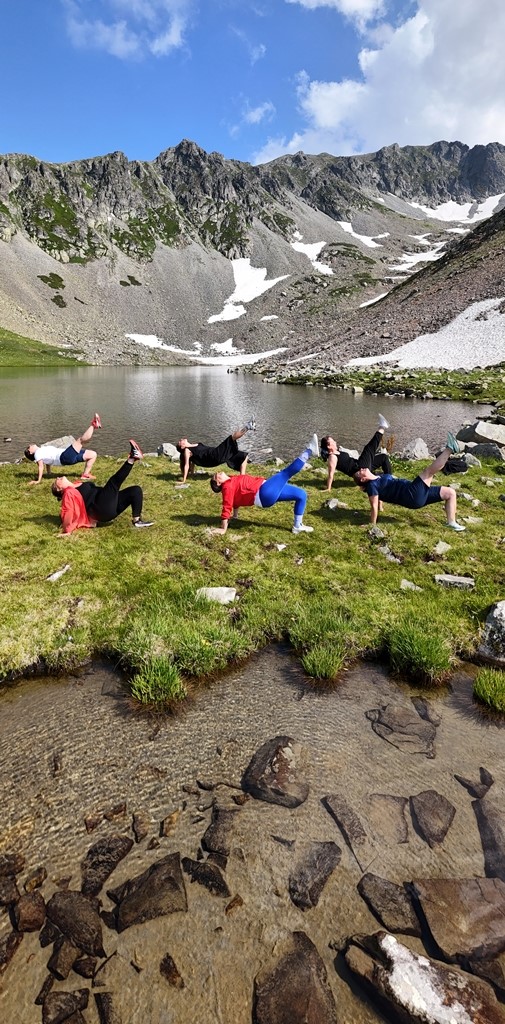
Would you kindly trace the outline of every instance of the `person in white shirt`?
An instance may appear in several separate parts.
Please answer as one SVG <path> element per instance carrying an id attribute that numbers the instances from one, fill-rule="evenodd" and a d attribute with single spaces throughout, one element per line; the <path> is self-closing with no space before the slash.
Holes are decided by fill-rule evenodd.
<path id="1" fill-rule="evenodd" d="M 38 479 L 30 481 L 30 485 L 39 484 L 43 478 L 44 465 L 49 476 L 51 466 L 72 466 L 84 461 L 85 467 L 81 479 L 86 480 L 94 479 L 91 472 L 98 454 L 85 446 L 92 436 L 95 428 L 101 429 L 101 422 L 99 414 L 95 413 L 94 417 L 86 431 L 72 442 L 67 448 L 61 448 L 48 444 L 40 446 L 34 443 L 28 445 L 24 451 L 25 458 L 38 464 Z"/>

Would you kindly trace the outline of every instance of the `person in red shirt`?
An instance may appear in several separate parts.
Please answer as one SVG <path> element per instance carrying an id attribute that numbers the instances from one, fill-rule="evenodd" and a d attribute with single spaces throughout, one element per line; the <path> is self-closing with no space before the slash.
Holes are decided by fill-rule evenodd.
<path id="1" fill-rule="evenodd" d="M 142 488 L 136 485 L 120 489 L 135 463 L 143 458 L 143 454 L 137 442 L 130 440 L 130 456 L 119 470 L 101 488 L 90 482 L 73 483 L 66 477 L 57 477 L 51 488 L 53 494 L 61 503 L 61 516 L 62 526 L 61 535 L 65 536 L 82 527 L 93 527 L 100 523 L 110 522 L 119 516 L 126 508 L 131 507 L 132 515 L 132 525 L 137 528 L 153 526 L 151 521 L 142 520 L 141 516 L 143 500 Z"/>
<path id="2" fill-rule="evenodd" d="M 221 527 L 212 531 L 217 534 L 224 534 L 228 527 L 229 519 L 236 514 L 236 510 L 240 507 L 256 505 L 261 508 L 268 508 L 280 501 L 294 501 L 294 522 L 292 533 L 312 532 L 313 528 L 303 524 L 303 514 L 305 510 L 307 499 L 306 491 L 289 483 L 290 479 L 304 467 L 310 456 L 319 456 L 318 436 L 314 434 L 309 444 L 299 457 L 284 469 L 267 479 L 263 477 L 241 476 L 231 477 L 221 470 L 215 473 L 210 482 L 211 489 L 216 493 L 222 493 Z"/>

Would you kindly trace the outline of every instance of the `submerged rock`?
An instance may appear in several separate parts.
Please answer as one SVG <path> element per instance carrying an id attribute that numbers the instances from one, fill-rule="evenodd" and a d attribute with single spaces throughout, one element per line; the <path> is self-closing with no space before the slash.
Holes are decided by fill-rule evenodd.
<path id="1" fill-rule="evenodd" d="M 455 774 L 454 777 L 469 793 L 473 797 L 477 799 L 484 797 L 494 783 L 494 777 L 485 768 L 481 767 L 479 768 L 480 782 L 478 783 L 468 779 L 461 775 Z"/>
<path id="2" fill-rule="evenodd" d="M 226 808 L 214 806 L 212 812 L 212 819 L 202 838 L 202 848 L 208 852 L 226 858 L 229 856 L 230 850 L 231 834 L 236 816 L 238 812 L 238 808 Z"/>
<path id="3" fill-rule="evenodd" d="M 99 1016 L 100 1024 L 122 1024 L 122 1018 L 114 1005 L 114 996 L 109 992 L 104 992 L 100 993 L 95 993 L 95 1000 Z"/>
<path id="4" fill-rule="evenodd" d="M 56 926 L 77 948 L 92 956 L 104 957 L 102 934 L 102 924 L 97 910 L 90 900 L 81 893 L 72 891 L 60 891 L 53 894 L 47 905 L 46 912 L 50 922 Z"/>
<path id="5" fill-rule="evenodd" d="M 402 844 L 408 842 L 408 825 L 405 811 L 408 805 L 408 799 L 405 797 L 379 793 L 374 793 L 369 796 L 369 817 L 374 830 L 389 843 Z"/>
<path id="6" fill-rule="evenodd" d="M 413 821 L 420 835 L 432 849 L 443 841 L 452 823 L 456 809 L 443 795 L 434 790 L 426 790 L 410 798 L 410 804 Z"/>
<path id="7" fill-rule="evenodd" d="M 81 875 L 82 879 L 81 892 L 87 896 L 94 896 L 99 893 L 104 883 L 118 864 L 127 854 L 133 846 L 133 840 L 125 835 L 114 835 L 98 840 L 87 852 L 81 864 Z"/>
<path id="8" fill-rule="evenodd" d="M 484 855 L 485 871 L 486 876 L 499 878 L 505 882 L 505 795 L 494 796 L 488 793 L 485 797 L 472 803 L 478 826 Z"/>
<path id="9" fill-rule="evenodd" d="M 380 922 L 389 931 L 403 933 L 421 937 L 421 927 L 410 898 L 404 887 L 372 873 L 367 873 L 362 877 L 357 886 L 358 891 Z"/>
<path id="10" fill-rule="evenodd" d="M 34 931 L 39 931 L 42 927 L 44 923 L 46 915 L 46 906 L 42 894 L 36 891 L 32 893 L 23 894 L 16 903 L 13 910 L 13 916 L 17 930 L 21 932 Z"/>
<path id="11" fill-rule="evenodd" d="M 431 933 L 444 958 L 452 962 L 457 961 L 463 964 L 470 959 L 489 959 L 505 950 L 505 882 L 495 878 L 448 879 L 438 878 L 413 881 L 413 887 Z"/>
<path id="12" fill-rule="evenodd" d="M 161 960 L 159 969 L 161 974 L 168 982 L 171 986 L 180 990 L 185 987 L 183 979 L 172 957 L 167 953 Z"/>
<path id="13" fill-rule="evenodd" d="M 81 989 L 73 992 L 68 992 L 62 991 L 48 994 L 43 1004 L 42 1013 L 42 1018 L 43 1024 L 61 1024 L 69 1019 L 73 1015 L 86 1008 L 88 1004 L 89 994 L 88 989 Z"/>
<path id="14" fill-rule="evenodd" d="M 292 808 L 298 806 L 306 800 L 309 792 L 309 785 L 300 771 L 301 748 L 290 736 L 278 736 L 267 741 L 253 756 L 242 778 L 242 788 L 258 799 Z"/>
<path id="15" fill-rule="evenodd" d="M 365 871 L 376 857 L 376 849 L 368 836 L 358 816 L 342 794 L 332 794 L 322 798 L 322 802 L 339 827 L 348 845 L 355 857 L 361 869 Z"/>
<path id="16" fill-rule="evenodd" d="M 182 859 L 182 866 L 185 873 L 189 875 L 192 881 L 201 884 L 210 892 L 214 895 L 230 898 L 231 893 L 221 872 L 218 866 L 208 861 L 204 862 L 192 860 L 191 858 L 186 857 Z"/>
<path id="17" fill-rule="evenodd" d="M 187 900 L 181 866 L 179 853 L 173 853 L 154 864 L 141 874 L 130 879 L 114 890 L 108 890 L 107 894 L 118 905 L 116 918 L 118 933 L 133 925 L 179 911 L 187 911 Z"/>
<path id="18" fill-rule="evenodd" d="M 412 754 L 421 753 L 432 759 L 435 755 L 434 748 L 434 742 L 436 734 L 436 728 L 433 723 L 422 719 L 415 709 L 401 704 L 389 703 L 378 708 L 372 709 L 365 713 L 367 718 L 371 721 L 374 732 L 396 748 Z"/>
<path id="19" fill-rule="evenodd" d="M 335 842 L 312 842 L 290 875 L 288 886 L 292 902 L 302 910 L 306 910 L 317 905 L 323 889 L 341 858 L 341 850 Z"/>
<path id="20" fill-rule="evenodd" d="M 294 932 L 275 961 L 261 969 L 254 981 L 254 995 L 253 1024 L 338 1024 L 334 999 L 328 983 L 325 966 L 316 948 L 304 932 Z"/>

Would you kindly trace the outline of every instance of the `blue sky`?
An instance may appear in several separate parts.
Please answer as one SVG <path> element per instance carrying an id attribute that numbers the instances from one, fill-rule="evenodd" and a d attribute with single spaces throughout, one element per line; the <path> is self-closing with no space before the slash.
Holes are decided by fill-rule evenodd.
<path id="1" fill-rule="evenodd" d="M 148 160 L 187 137 L 208 151 L 216 150 L 231 158 L 261 163 L 287 152 L 367 153 L 394 142 L 404 145 L 457 139 L 470 145 L 505 140 L 505 0 L 162 0 L 3 0 L 0 49 L 5 97 L 0 109 L 0 153 L 25 152 L 52 162 L 64 162 L 122 149 L 130 159 Z"/>

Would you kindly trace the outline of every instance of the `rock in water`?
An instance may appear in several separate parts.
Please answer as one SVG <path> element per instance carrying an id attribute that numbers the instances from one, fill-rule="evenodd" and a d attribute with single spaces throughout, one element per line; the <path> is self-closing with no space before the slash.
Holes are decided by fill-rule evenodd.
<path id="1" fill-rule="evenodd" d="M 79 949 L 91 956 L 105 957 L 102 938 L 102 925 L 99 915 L 92 902 L 81 893 L 72 891 L 59 891 L 54 893 L 47 905 L 46 911 L 49 921 L 53 924 Z"/>
<path id="2" fill-rule="evenodd" d="M 468 959 L 490 959 L 505 950 L 505 881 L 495 878 L 448 879 L 438 878 L 413 881 L 414 891 L 419 901 L 431 933 L 445 959 L 452 962 L 456 961 L 464 965 Z"/>
<path id="3" fill-rule="evenodd" d="M 505 882 L 505 797 L 499 795 L 495 797 L 488 793 L 485 797 L 472 803 L 479 829 L 484 856 L 486 876 L 499 878 Z"/>
<path id="4" fill-rule="evenodd" d="M 150 867 L 143 873 L 127 881 L 116 889 L 107 892 L 111 899 L 118 904 L 117 915 L 117 930 L 121 932 L 132 925 L 179 911 L 187 911 L 187 900 L 181 866 L 179 852 L 167 856 Z"/>
<path id="5" fill-rule="evenodd" d="M 306 910 L 317 905 L 323 888 L 341 859 L 341 850 L 334 842 L 313 842 L 299 862 L 289 878 L 289 891 L 292 902 L 302 910 Z"/>
<path id="6" fill-rule="evenodd" d="M 428 790 L 410 798 L 411 813 L 413 821 L 422 837 L 428 844 L 432 848 L 443 841 L 452 823 L 456 810 L 454 806 L 442 795 L 435 790 Z"/>
<path id="7" fill-rule="evenodd" d="M 408 753 L 422 753 L 430 758 L 434 757 L 434 742 L 436 734 L 436 728 L 433 723 L 422 719 L 414 708 L 398 704 L 389 703 L 378 708 L 372 709 L 366 712 L 366 716 L 372 723 L 372 728 L 376 734 L 397 748 Z"/>
<path id="8" fill-rule="evenodd" d="M 290 737 L 278 736 L 267 741 L 253 756 L 242 778 L 242 788 L 258 799 L 292 808 L 298 806 L 307 799 L 309 787 L 299 768 L 301 752 L 300 746 Z"/>
<path id="9" fill-rule="evenodd" d="M 421 937 L 421 927 L 410 898 L 404 887 L 368 872 L 361 879 L 357 887 L 358 891 L 375 915 L 387 930 Z"/>
<path id="10" fill-rule="evenodd" d="M 81 863 L 81 871 L 82 881 L 81 892 L 87 896 L 94 896 L 98 894 L 103 884 L 113 871 L 117 865 L 127 854 L 133 846 L 133 840 L 124 835 L 113 835 L 99 840 L 89 849 Z"/>
<path id="11" fill-rule="evenodd" d="M 325 966 L 316 948 L 304 932 L 294 932 L 276 961 L 262 969 L 255 978 L 254 993 L 253 1024 L 337 1024 L 337 1015 L 333 996 L 328 983 Z"/>

